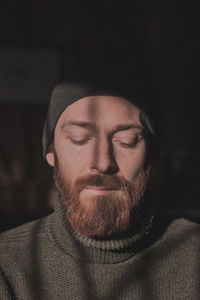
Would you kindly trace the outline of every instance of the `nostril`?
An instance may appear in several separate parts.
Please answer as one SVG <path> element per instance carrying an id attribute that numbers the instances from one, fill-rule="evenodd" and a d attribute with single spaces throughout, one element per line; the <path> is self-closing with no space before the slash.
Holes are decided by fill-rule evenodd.
<path id="1" fill-rule="evenodd" d="M 114 174 L 118 172 L 119 170 L 118 166 L 115 160 L 114 159 L 113 157 L 112 159 L 107 162 L 100 161 L 96 161 L 91 168 L 91 171 L 94 173 L 111 174 Z"/>
<path id="2" fill-rule="evenodd" d="M 103 138 L 96 143 L 93 155 L 91 169 L 93 173 L 99 172 L 97 173 L 108 174 L 113 174 L 119 171 L 117 164 L 113 155 L 112 146 L 107 138 Z"/>
<path id="3" fill-rule="evenodd" d="M 119 169 L 115 161 L 112 161 L 114 162 L 110 162 L 112 163 L 110 164 L 108 169 L 107 170 L 108 175 L 109 174 L 113 174 L 118 173 Z"/>

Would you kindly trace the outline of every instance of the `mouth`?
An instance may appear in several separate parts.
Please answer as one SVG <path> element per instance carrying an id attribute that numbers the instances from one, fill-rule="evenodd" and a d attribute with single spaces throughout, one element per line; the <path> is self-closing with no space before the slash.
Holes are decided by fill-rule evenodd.
<path id="1" fill-rule="evenodd" d="M 90 193 L 95 194 L 104 195 L 114 192 L 115 192 L 119 189 L 116 187 L 112 187 L 96 186 L 88 186 L 84 188 L 84 190 Z"/>

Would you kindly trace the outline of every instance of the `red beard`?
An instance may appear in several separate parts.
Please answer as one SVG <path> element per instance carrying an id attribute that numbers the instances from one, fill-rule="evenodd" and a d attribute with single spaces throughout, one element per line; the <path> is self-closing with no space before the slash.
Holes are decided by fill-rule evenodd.
<path id="1" fill-rule="evenodd" d="M 62 203 L 63 203 L 67 218 L 75 232 L 79 233 L 87 237 L 95 237 L 93 236 L 103 237 L 122 232 L 127 230 L 129 226 L 131 211 L 136 208 L 140 200 L 144 193 L 149 176 L 149 170 L 141 172 L 132 183 L 128 182 L 125 178 L 115 175 L 92 175 L 79 178 L 73 185 L 69 185 L 63 177 L 59 167 L 57 159 L 56 159 L 54 171 L 54 178 L 56 186 L 59 192 Z M 109 195 L 86 196 L 82 197 L 83 189 L 87 186 L 99 186 L 108 187 L 111 189 L 118 189 L 117 192 L 110 193 Z"/>

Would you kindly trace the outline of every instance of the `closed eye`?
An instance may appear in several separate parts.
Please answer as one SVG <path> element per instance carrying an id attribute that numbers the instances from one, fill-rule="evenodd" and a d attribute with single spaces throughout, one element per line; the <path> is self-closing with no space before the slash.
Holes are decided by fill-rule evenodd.
<path id="1" fill-rule="evenodd" d="M 120 141 L 120 139 L 118 142 L 120 145 L 121 146 L 124 148 L 132 148 L 136 147 L 139 142 L 143 139 L 143 136 L 142 135 L 140 136 L 135 137 L 134 141 L 133 139 L 132 142 L 129 143 Z"/>
<path id="2" fill-rule="evenodd" d="M 132 143 L 128 143 L 120 142 L 120 145 L 125 148 L 132 148 L 136 146 L 138 142 L 138 140 L 137 140 Z"/>
<path id="3" fill-rule="evenodd" d="M 79 145 L 83 145 L 87 143 L 89 139 L 79 140 L 70 139 L 73 144 Z"/>

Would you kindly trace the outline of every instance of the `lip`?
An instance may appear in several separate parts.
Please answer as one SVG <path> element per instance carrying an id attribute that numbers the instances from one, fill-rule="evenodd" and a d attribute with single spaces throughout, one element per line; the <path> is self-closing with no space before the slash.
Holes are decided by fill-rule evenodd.
<path id="1" fill-rule="evenodd" d="M 112 187 L 95 186 L 94 186 L 88 186 L 83 189 L 90 193 L 95 194 L 108 194 L 112 192 L 114 192 L 118 190 L 118 188 Z"/>

